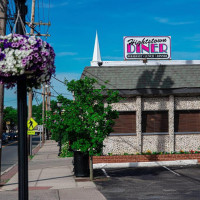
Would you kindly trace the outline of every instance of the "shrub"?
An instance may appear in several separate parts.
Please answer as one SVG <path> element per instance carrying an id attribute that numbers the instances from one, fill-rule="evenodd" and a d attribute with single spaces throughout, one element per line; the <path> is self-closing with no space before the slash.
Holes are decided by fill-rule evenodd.
<path id="1" fill-rule="evenodd" d="M 60 157 L 73 157 L 73 152 L 71 151 L 69 151 L 69 142 L 65 142 L 62 146 L 62 148 L 61 152 Z"/>

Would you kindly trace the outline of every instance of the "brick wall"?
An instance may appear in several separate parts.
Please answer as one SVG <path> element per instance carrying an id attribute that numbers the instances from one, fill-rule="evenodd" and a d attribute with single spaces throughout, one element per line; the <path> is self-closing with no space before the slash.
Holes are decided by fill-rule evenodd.
<path id="1" fill-rule="evenodd" d="M 104 156 L 93 156 L 93 162 L 94 164 L 101 163 L 115 163 L 132 162 L 143 162 L 160 161 L 166 161 L 183 160 L 198 159 L 199 164 L 200 162 L 200 153 L 196 154 L 176 154 L 158 155 L 122 155 Z"/>

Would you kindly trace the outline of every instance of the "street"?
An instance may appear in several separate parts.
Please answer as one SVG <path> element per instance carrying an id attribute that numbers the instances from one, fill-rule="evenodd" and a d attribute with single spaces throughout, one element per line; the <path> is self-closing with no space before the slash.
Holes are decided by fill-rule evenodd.
<path id="1" fill-rule="evenodd" d="M 199 200 L 200 194 L 200 165 L 194 166 L 185 166 L 167 167 L 163 166 L 159 167 L 133 168 L 110 169 L 102 170 L 95 170 L 95 176 L 99 178 L 95 182 L 100 192 L 109 200 L 167 200 L 171 199 L 176 200 Z"/>
<path id="2" fill-rule="evenodd" d="M 4 144 L 2 150 L 2 160 L 1 171 L 4 172 L 4 171 L 12 166 L 17 163 L 18 159 L 18 141 L 12 140 L 11 142 L 10 140 L 8 144 Z M 33 143 L 33 148 L 39 144 L 40 137 L 38 136 L 33 136 L 33 140 L 32 145 Z"/>

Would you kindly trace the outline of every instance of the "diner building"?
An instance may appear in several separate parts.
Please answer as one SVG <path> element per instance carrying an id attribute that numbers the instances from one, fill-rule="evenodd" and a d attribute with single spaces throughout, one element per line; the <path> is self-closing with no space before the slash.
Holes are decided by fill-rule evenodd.
<path id="1" fill-rule="evenodd" d="M 102 61 L 99 48 L 98 37 L 96 36 L 93 58 L 91 65 L 85 68 L 82 74 L 82 78 L 86 76 L 97 79 L 98 83 L 95 87 L 100 89 L 100 85 L 105 85 L 108 89 L 117 90 L 124 99 L 117 103 L 113 104 L 113 109 L 119 110 L 119 118 L 115 120 L 114 131 L 105 139 L 103 152 L 106 156 L 108 153 L 117 154 L 122 154 L 126 153 L 131 154 L 139 153 L 148 151 L 155 152 L 162 152 L 199 150 L 200 146 L 200 60 L 151 60 L 145 59 L 141 60 L 121 61 Z"/>

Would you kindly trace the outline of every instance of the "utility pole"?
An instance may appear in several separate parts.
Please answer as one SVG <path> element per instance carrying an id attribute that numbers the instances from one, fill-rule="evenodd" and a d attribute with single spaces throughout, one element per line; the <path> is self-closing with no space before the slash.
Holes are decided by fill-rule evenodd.
<path id="1" fill-rule="evenodd" d="M 44 121 L 45 127 L 44 125 L 45 130 L 44 128 L 45 132 L 45 142 L 47 138 L 47 131 L 46 124 L 46 120 L 47 114 L 46 116 L 47 108 L 47 87 L 48 87 L 45 83 L 44 91 L 45 89 L 45 93 L 44 100 L 45 98 L 44 103 L 44 107 L 45 105 L 44 112 Z"/>
<path id="2" fill-rule="evenodd" d="M 26 22 L 26 23 L 31 29 L 31 30 L 30 34 L 27 35 L 35 35 L 35 34 L 34 33 L 35 26 L 40 25 L 45 25 L 49 26 L 51 25 L 50 22 L 46 23 L 40 22 L 35 22 L 35 0 L 32 0 L 32 5 L 31 18 L 31 22 Z M 28 109 L 29 107 L 28 114 L 28 118 L 29 120 L 32 116 L 32 102 L 33 96 L 32 89 L 29 93 L 29 104 Z M 28 138 L 29 144 L 28 143 L 29 150 L 29 154 L 32 155 L 32 136 L 31 134 Z M 51 35 L 47 34 L 41 34 L 36 31 L 37 32 L 36 36 L 45 36 L 47 37 Z M 43 123 L 44 125 L 44 121 L 45 109 L 43 104 L 43 109 L 42 113 Z M 42 141 L 44 144 L 44 127 L 43 125 Z M 44 103 L 45 99 L 45 97 L 43 100 Z M 44 91 L 43 92 L 44 94 Z M 46 132 L 46 129 L 45 130 Z"/>
<path id="3" fill-rule="evenodd" d="M 45 141 L 45 136 L 44 138 L 45 132 L 45 125 L 44 127 L 45 119 L 45 86 L 43 83 L 42 97 L 43 101 L 42 106 L 42 118 L 43 124 L 42 139 L 42 143 L 46 142 Z"/>
<path id="4" fill-rule="evenodd" d="M 17 82 L 17 98 L 18 118 L 18 186 L 19 190 L 18 195 L 18 199 L 21 200 L 28 200 L 28 163 L 27 142 L 27 90 L 26 79 L 26 75 L 21 75 Z M 17 13 L 21 16 L 22 23 L 18 17 L 18 19 L 16 29 L 16 33 L 19 34 L 23 35 L 25 34 L 23 28 L 23 26 L 22 21 L 23 22 L 25 26 L 25 16 L 27 13 L 26 0 L 15 0 L 16 9 L 16 13 Z"/>
<path id="5" fill-rule="evenodd" d="M 2 84 L 0 84 L 0 184 L 1 182 L 1 165 L 2 145 L 2 141 L 3 125 L 3 116 L 4 100 L 4 85 Z M 6 26 L 7 10 L 7 0 L 3 0 L 1 1 L 0 2 L 0 35 L 6 35 Z"/>
<path id="6" fill-rule="evenodd" d="M 49 111 L 50 109 L 50 85 L 46 85 L 45 90 L 46 88 L 45 96 L 46 94 L 46 111 Z M 49 140 L 49 132 L 47 128 L 44 130 L 46 130 L 45 134 L 46 132 L 46 139 Z M 47 120 L 47 115 L 45 119 Z"/>
<path id="7" fill-rule="evenodd" d="M 28 121 L 32 116 L 32 101 L 33 97 L 32 88 L 29 92 L 29 96 L 28 109 Z M 32 0 L 32 4 L 31 19 L 31 24 L 33 24 L 35 19 L 35 0 Z M 27 134 L 28 140 L 29 142 L 28 143 L 29 155 L 32 155 L 32 135 L 28 136 Z M 32 25 L 31 28 L 31 33 L 29 34 L 34 35 L 34 29 Z"/>

